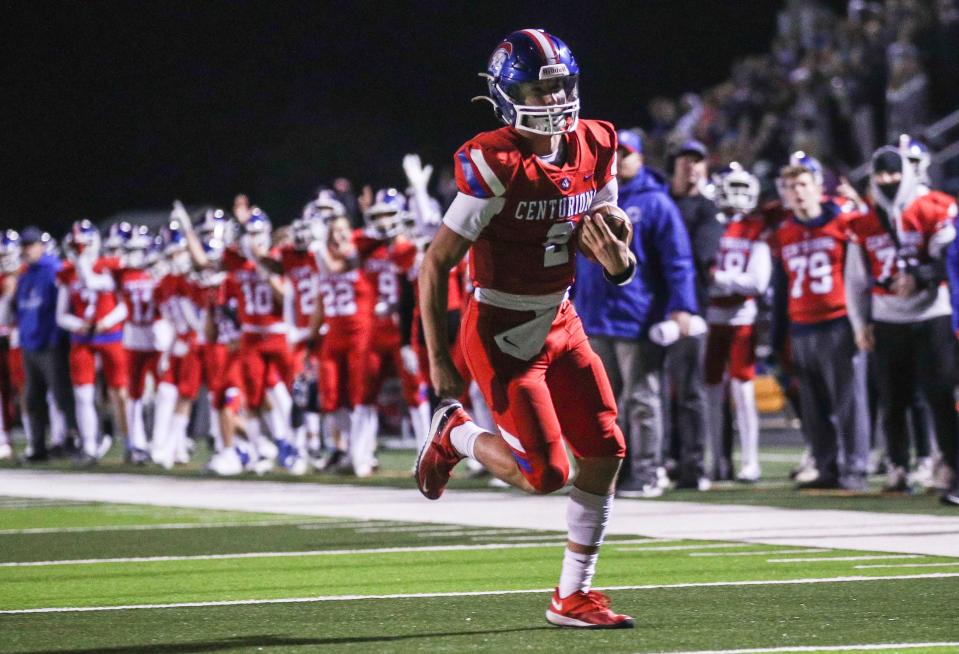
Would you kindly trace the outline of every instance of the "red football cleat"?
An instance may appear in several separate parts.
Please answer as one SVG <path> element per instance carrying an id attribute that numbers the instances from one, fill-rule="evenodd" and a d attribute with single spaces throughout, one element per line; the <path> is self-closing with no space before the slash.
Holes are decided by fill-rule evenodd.
<path id="1" fill-rule="evenodd" d="M 565 598 L 560 598 L 557 588 L 552 597 L 550 606 L 545 615 L 548 622 L 558 626 L 605 629 L 634 628 L 634 621 L 632 617 L 615 613 L 610 608 L 610 598 L 601 592 L 591 590 L 587 593 L 580 591 Z"/>
<path id="2" fill-rule="evenodd" d="M 470 420 L 469 416 L 457 400 L 446 400 L 440 403 L 433 415 L 428 437 L 419 453 L 415 466 L 415 477 L 420 491 L 427 499 L 436 500 L 442 495 L 449 480 L 453 469 L 464 457 L 457 452 L 451 443 L 450 436 L 452 429 Z"/>

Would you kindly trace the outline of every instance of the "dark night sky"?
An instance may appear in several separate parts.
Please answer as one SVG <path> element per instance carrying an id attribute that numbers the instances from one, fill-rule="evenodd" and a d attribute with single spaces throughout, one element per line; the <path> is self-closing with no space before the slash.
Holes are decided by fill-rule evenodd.
<path id="1" fill-rule="evenodd" d="M 486 90 L 477 73 L 498 41 L 514 28 L 543 27 L 566 40 L 580 63 L 583 116 L 610 119 L 625 126 L 637 123 L 645 101 L 657 94 L 675 94 L 721 82 L 736 57 L 767 49 L 780 1 L 720 2 L 713 0 L 644 0 L 618 4 L 574 2 L 527 3 L 487 2 L 405 3 L 62 2 L 51 4 L 24 2 L 5 10 L 3 144 L 4 227 L 34 222 L 61 232 L 78 216 L 101 218 L 124 209 L 167 207 L 172 198 L 226 205 L 236 192 L 245 191 L 281 223 L 294 215 L 318 185 L 341 173 L 360 183 L 402 184 L 401 155 L 414 150 L 435 164 L 445 165 L 455 148 L 474 133 L 497 126 L 488 105 L 470 105 L 469 98 Z"/>

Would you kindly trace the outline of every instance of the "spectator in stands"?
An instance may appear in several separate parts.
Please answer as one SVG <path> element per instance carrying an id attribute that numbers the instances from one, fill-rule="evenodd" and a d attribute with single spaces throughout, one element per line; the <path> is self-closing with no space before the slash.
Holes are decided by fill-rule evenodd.
<path id="1" fill-rule="evenodd" d="M 25 228 L 21 234 L 23 258 L 28 267 L 19 277 L 14 297 L 16 319 L 19 330 L 23 362 L 26 377 L 25 398 L 31 432 L 31 450 L 23 459 L 28 462 L 47 461 L 46 431 L 48 420 L 47 392 L 52 390 L 57 406 L 66 414 L 69 425 L 75 425 L 73 406 L 73 393 L 69 373 L 69 343 L 64 332 L 55 324 L 57 298 L 56 275 L 62 265 L 57 257 L 45 253 L 44 235 L 37 227 Z"/>
<path id="2" fill-rule="evenodd" d="M 665 366 L 664 391 L 664 427 L 672 458 L 679 462 L 677 478 L 679 488 L 698 488 L 704 475 L 703 456 L 707 427 L 706 391 L 703 366 L 706 338 L 706 333 L 682 337 L 668 347 Z M 701 192 L 707 177 L 706 160 L 708 153 L 704 145 L 698 141 L 688 140 L 673 152 L 669 194 L 679 211 L 692 249 L 697 307 L 708 307 L 711 272 L 724 228 L 717 218 L 718 208 Z"/>
<path id="3" fill-rule="evenodd" d="M 620 206 L 626 211 L 635 227 L 631 247 L 637 258 L 637 272 L 631 283 L 622 288 L 605 283 L 601 268 L 581 257 L 577 258 L 575 303 L 593 348 L 602 359 L 623 410 L 619 413 L 626 424 L 628 456 L 622 468 L 617 494 L 627 497 L 654 497 L 662 494 L 664 477 L 660 472 L 662 461 L 661 377 L 666 350 L 650 341 L 650 327 L 668 318 L 674 321 L 680 334 L 688 333 L 691 318 L 697 311 L 690 245 L 679 213 L 669 196 L 664 180 L 654 171 L 644 165 L 642 139 L 637 133 L 621 129 L 619 133 L 618 173 Z"/>

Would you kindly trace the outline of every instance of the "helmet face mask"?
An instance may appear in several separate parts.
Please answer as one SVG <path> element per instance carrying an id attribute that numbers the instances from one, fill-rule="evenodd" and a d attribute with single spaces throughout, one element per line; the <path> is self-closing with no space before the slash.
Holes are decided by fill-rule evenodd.
<path id="1" fill-rule="evenodd" d="M 498 119 L 518 130 L 538 135 L 557 135 L 576 130 L 580 108 L 578 89 L 579 67 L 569 49 L 560 39 L 541 30 L 527 29 L 512 33 L 498 45 L 489 59 L 486 73 L 481 75 L 488 81 L 489 97 L 473 98 L 491 101 Z"/>
<path id="2" fill-rule="evenodd" d="M 74 261 L 81 258 L 90 261 L 96 260 L 100 255 L 101 240 L 100 233 L 89 220 L 82 220 L 74 223 L 66 241 L 66 250 L 68 258 Z"/>
<path id="3" fill-rule="evenodd" d="M 16 271 L 20 265 L 21 259 L 21 247 L 19 235 L 15 230 L 9 229 L 4 231 L 0 239 L 0 272 L 5 273 L 11 273 Z"/>
<path id="4" fill-rule="evenodd" d="M 148 228 L 145 226 L 139 226 L 132 229 L 129 237 L 124 244 L 123 258 L 124 266 L 129 268 L 142 269 L 148 267 L 148 254 L 152 241 Z"/>
<path id="5" fill-rule="evenodd" d="M 736 162 L 732 162 L 727 168 L 713 176 L 713 182 L 717 191 L 715 203 L 722 210 L 745 215 L 757 207 L 760 191 L 760 185 L 758 179 Z"/>
<path id="6" fill-rule="evenodd" d="M 371 235 L 379 239 L 391 239 L 406 232 L 409 219 L 409 214 L 407 210 L 406 197 L 395 188 L 384 188 L 376 192 L 374 202 L 366 212 L 364 217 Z"/>

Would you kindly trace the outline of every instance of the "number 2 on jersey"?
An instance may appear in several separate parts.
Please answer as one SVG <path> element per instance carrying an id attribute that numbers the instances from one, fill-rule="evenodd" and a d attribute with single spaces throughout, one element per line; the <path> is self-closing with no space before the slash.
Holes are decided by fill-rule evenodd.
<path id="1" fill-rule="evenodd" d="M 547 238 L 543 245 L 545 250 L 544 257 L 544 267 L 551 267 L 565 264 L 569 262 L 570 256 L 568 243 L 573 233 L 575 226 L 572 221 L 567 221 L 562 223 L 557 223 L 552 226 L 546 234 Z"/>

